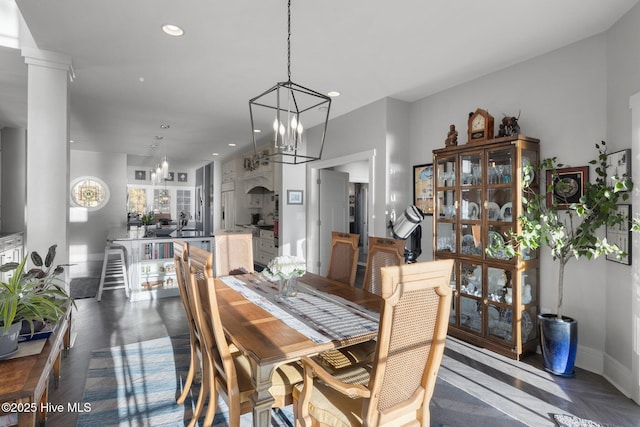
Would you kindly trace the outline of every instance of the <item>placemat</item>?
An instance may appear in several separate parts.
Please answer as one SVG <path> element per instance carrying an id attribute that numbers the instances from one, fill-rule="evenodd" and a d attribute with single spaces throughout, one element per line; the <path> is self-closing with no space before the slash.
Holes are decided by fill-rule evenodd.
<path id="1" fill-rule="evenodd" d="M 8 357 L 3 360 L 9 360 L 17 358 L 40 354 L 47 340 L 45 339 L 37 339 L 39 340 L 34 340 L 22 342 L 18 343 L 18 351 L 12 356 Z"/>
<path id="2" fill-rule="evenodd" d="M 256 278 L 245 281 L 233 276 L 228 276 L 220 278 L 226 284 L 253 303 L 259 306 L 315 342 L 322 343 L 334 340 L 345 341 L 352 337 L 368 334 L 374 336 L 378 329 L 377 314 L 365 308 L 340 298 L 344 303 L 334 300 L 335 296 L 327 296 L 299 283 L 299 291 L 296 297 L 275 301 L 274 297 L 278 290 L 276 284 L 270 281 Z"/>

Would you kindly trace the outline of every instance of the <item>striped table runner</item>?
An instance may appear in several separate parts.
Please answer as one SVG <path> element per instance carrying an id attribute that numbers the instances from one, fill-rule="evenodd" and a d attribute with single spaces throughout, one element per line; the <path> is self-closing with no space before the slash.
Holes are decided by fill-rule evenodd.
<path id="1" fill-rule="evenodd" d="M 323 343 L 334 340 L 347 341 L 351 338 L 367 334 L 375 334 L 378 329 L 378 314 L 358 305 L 333 295 L 328 295 L 304 285 L 299 282 L 299 291 L 296 297 L 275 301 L 274 297 L 277 292 L 277 284 L 266 280 L 255 278 L 245 281 L 233 276 L 226 276 L 220 278 L 225 284 L 249 300 L 313 341 L 317 343 Z"/>

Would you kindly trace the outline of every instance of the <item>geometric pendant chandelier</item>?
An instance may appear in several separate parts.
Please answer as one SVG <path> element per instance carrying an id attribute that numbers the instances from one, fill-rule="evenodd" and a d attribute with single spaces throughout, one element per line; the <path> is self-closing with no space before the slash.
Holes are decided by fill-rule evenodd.
<path id="1" fill-rule="evenodd" d="M 329 117 L 331 102 L 331 97 L 292 82 L 291 77 L 291 0 L 288 0 L 288 17 L 287 62 L 288 80 L 284 82 L 279 82 L 268 90 L 249 100 L 252 137 L 256 156 L 260 159 L 267 159 L 272 162 L 287 164 L 301 164 L 321 159 Z M 259 153 L 257 136 L 261 134 L 256 132 L 258 129 L 272 135 L 271 139 L 272 147 L 269 154 Z M 308 127 L 315 127 L 313 134 L 308 132 Z"/>

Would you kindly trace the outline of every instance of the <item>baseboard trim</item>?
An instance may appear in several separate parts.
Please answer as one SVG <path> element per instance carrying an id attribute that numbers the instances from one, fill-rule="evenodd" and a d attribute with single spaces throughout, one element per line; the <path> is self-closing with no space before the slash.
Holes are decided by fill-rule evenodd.
<path id="1" fill-rule="evenodd" d="M 591 348 L 578 345 L 576 362 L 575 364 L 576 366 L 594 373 L 601 375 L 603 374 L 604 360 L 604 354 L 601 352 Z"/>
<path id="2" fill-rule="evenodd" d="M 602 375 L 606 379 L 628 398 L 631 398 L 632 381 L 633 377 L 632 371 L 615 359 L 607 354 L 604 354 L 604 371 Z"/>

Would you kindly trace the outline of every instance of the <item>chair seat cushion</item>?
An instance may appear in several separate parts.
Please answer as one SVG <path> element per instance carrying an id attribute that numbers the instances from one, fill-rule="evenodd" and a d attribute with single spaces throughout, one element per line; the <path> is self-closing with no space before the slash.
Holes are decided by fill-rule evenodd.
<path id="1" fill-rule="evenodd" d="M 316 379 L 314 384 L 309 403 L 309 412 L 310 416 L 322 425 L 337 427 L 341 427 L 362 426 L 362 412 L 363 398 L 350 398 L 338 392 Z M 293 397 L 296 402 L 298 401 L 303 385 L 299 384 L 294 387 Z"/>
<path id="2" fill-rule="evenodd" d="M 375 354 L 376 344 L 376 340 L 371 340 L 366 342 L 334 350 L 330 350 L 319 354 L 314 359 L 321 364 L 326 367 L 329 372 L 334 372 L 337 370 L 353 366 L 363 366 L 361 365 L 372 363 Z"/>
<path id="3" fill-rule="evenodd" d="M 280 365 L 275 371 L 272 376 L 272 385 L 269 390 L 273 397 L 291 395 L 295 385 L 303 381 L 303 370 L 301 365 L 297 362 Z M 249 359 L 241 353 L 232 354 L 236 370 L 238 385 L 240 393 L 240 402 L 246 402 L 253 391 L 253 387 L 251 383 L 251 369 Z"/>

